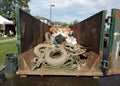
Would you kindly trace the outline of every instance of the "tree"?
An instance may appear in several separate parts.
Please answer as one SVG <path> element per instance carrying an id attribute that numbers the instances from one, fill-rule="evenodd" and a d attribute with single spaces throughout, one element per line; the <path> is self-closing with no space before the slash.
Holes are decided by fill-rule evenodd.
<path id="1" fill-rule="evenodd" d="M 14 19 L 15 15 L 15 8 L 18 7 L 25 11 L 29 13 L 30 12 L 29 8 L 28 3 L 30 0 L 0 0 L 0 15 L 1 15 L 9 19 Z"/>
<path id="2" fill-rule="evenodd" d="M 73 25 L 79 23 L 78 20 L 74 20 L 73 23 Z"/>
<path id="3" fill-rule="evenodd" d="M 68 24 L 67 23 L 63 23 L 62 26 L 63 27 L 68 27 Z"/>
<path id="4" fill-rule="evenodd" d="M 79 23 L 78 20 L 74 20 L 73 22 L 69 24 L 70 27 L 74 25 Z"/>

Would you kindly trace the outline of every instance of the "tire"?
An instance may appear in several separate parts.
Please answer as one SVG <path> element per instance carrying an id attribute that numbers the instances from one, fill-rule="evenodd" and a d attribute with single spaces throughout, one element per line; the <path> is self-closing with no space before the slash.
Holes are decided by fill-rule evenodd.
<path id="1" fill-rule="evenodd" d="M 66 45 L 64 46 L 67 52 L 71 53 L 74 52 L 74 45 L 73 45 L 69 43 L 66 43 L 68 44 L 64 44 Z"/>
<path id="2" fill-rule="evenodd" d="M 43 53 L 44 55 L 46 51 L 50 46 L 50 44 L 41 44 L 37 45 L 34 49 L 34 53 L 37 57 L 41 57 L 41 54 L 43 57 Z"/>
<path id="3" fill-rule="evenodd" d="M 65 49 L 63 48 L 54 48 L 50 50 L 46 53 L 45 58 L 45 59 L 47 63 L 48 64 L 52 66 L 59 66 L 65 63 L 68 59 L 67 53 Z M 54 54 L 58 53 L 60 55 L 57 56 Z"/>
<path id="4" fill-rule="evenodd" d="M 68 53 L 74 56 L 77 56 L 86 52 L 86 50 L 83 46 L 79 45 L 66 44 L 65 43 L 65 48 Z"/>
<path id="5" fill-rule="evenodd" d="M 47 44 L 51 44 L 50 32 L 46 32 L 45 35 L 45 40 Z"/>

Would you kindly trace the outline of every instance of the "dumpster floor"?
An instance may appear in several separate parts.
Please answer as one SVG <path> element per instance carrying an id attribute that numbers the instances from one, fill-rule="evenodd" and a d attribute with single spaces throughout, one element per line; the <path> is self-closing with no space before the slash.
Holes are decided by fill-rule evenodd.
<path id="1" fill-rule="evenodd" d="M 63 76 L 28 76 L 24 78 L 23 78 L 19 76 L 15 76 L 15 77 L 8 80 L 4 82 L 1 86 L 120 86 L 120 82 L 119 84 L 120 79 L 120 75 L 115 75 L 111 76 L 103 77 L 99 78 L 87 77 L 79 77 Z"/>

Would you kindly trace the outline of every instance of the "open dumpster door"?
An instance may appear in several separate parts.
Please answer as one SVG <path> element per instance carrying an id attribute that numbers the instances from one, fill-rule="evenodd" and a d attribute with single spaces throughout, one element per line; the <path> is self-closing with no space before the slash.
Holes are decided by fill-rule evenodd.
<path id="1" fill-rule="evenodd" d="M 120 10 L 118 9 L 112 9 L 111 18 L 110 30 L 109 43 L 108 48 L 109 62 L 109 74 L 120 74 Z"/>

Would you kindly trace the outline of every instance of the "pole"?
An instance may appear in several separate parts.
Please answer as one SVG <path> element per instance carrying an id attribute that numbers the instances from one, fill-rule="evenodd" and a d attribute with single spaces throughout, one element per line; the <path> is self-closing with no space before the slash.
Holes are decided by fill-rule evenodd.
<path id="1" fill-rule="evenodd" d="M 50 4 L 50 23 L 51 21 L 51 8 L 52 8 Z"/>
<path id="2" fill-rule="evenodd" d="M 50 5 L 50 23 L 52 20 L 52 7 L 56 6 L 54 5 Z"/>

